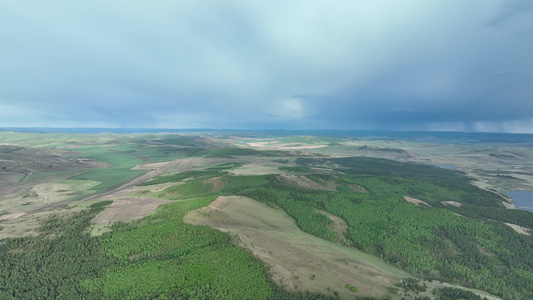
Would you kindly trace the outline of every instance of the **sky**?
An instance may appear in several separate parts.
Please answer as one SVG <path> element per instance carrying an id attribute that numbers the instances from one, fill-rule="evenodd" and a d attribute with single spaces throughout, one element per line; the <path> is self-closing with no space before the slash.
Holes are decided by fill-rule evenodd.
<path id="1" fill-rule="evenodd" d="M 327 0 L 258 1 L 254 0 L 93 1 L 32 1 L 0 0 L 0 127 L 95 127 L 252 129 L 319 129 L 468 131 L 533 133 L 533 0 Z"/>

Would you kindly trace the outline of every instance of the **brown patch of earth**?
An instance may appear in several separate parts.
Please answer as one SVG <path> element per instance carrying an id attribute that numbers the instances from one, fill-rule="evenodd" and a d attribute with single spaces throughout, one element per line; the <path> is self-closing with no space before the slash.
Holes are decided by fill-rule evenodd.
<path id="1" fill-rule="evenodd" d="M 425 205 L 429 206 L 430 205 L 425 202 L 421 200 L 410 197 L 404 196 L 404 199 L 409 202 L 419 206 L 421 205 Z"/>
<path id="2" fill-rule="evenodd" d="M 3 221 L 12 220 L 23 216 L 27 213 L 16 213 L 12 214 L 8 214 L 0 216 L 0 221 Z"/>
<path id="3" fill-rule="evenodd" d="M 322 184 L 316 182 L 304 176 L 282 175 L 278 175 L 277 178 L 286 184 L 303 188 L 312 189 L 323 190 L 334 191 L 336 190 L 336 186 L 334 182 L 326 181 Z"/>
<path id="4" fill-rule="evenodd" d="M 443 201 L 442 204 L 447 205 L 453 205 L 451 206 L 461 207 L 462 205 L 461 203 L 454 201 Z"/>
<path id="5" fill-rule="evenodd" d="M 452 212 L 456 215 L 460 217 L 465 218 L 466 218 L 466 217 L 462 215 L 455 212 Z"/>
<path id="6" fill-rule="evenodd" d="M 254 147 L 268 147 L 269 144 L 275 143 L 279 143 L 280 142 L 275 140 L 271 140 L 269 141 L 257 142 L 253 142 L 247 143 L 249 146 Z"/>
<path id="7" fill-rule="evenodd" d="M 274 281 L 290 290 L 317 292 L 332 295 L 337 290 L 341 298 L 368 297 L 382 298 L 388 294 L 387 287 L 391 287 L 403 278 L 408 277 L 406 273 L 388 264 L 377 258 L 354 249 L 321 239 L 300 230 L 293 219 L 281 209 L 272 207 L 245 197 L 233 196 L 229 197 L 219 197 L 208 206 L 190 212 L 183 218 L 186 223 L 209 226 L 230 234 L 238 245 L 252 252 L 254 256 L 263 261 L 269 266 Z M 357 292 L 353 292 L 346 288 L 347 284 L 357 287 Z"/>
<path id="8" fill-rule="evenodd" d="M 510 227 L 518 233 L 526 235 L 531 235 L 532 230 L 528 228 L 520 226 L 515 224 L 509 223 L 503 223 Z"/>
<path id="9" fill-rule="evenodd" d="M 128 197 L 126 198 L 122 198 L 114 201 L 110 207 L 100 213 L 93 219 L 93 223 L 100 224 L 110 224 L 119 221 L 126 222 L 142 218 L 153 213 L 158 206 L 165 203 L 170 202 L 153 198 L 142 198 Z"/>
<path id="10" fill-rule="evenodd" d="M 502 298 L 492 295 L 486 292 L 471 288 L 464 287 L 462 286 L 454 285 L 444 282 L 439 282 L 435 280 L 432 282 L 422 282 L 426 284 L 428 288 L 427 292 L 419 292 L 421 293 L 416 295 L 421 297 L 426 296 L 427 296 L 431 298 L 432 294 L 432 291 L 437 288 L 449 287 L 453 288 L 457 288 L 469 291 L 474 293 L 482 297 L 485 297 L 490 300 L 502 300 Z"/>
<path id="11" fill-rule="evenodd" d="M 506 201 L 502 201 L 501 203 L 508 209 L 515 209 L 515 208 L 514 204 Z"/>

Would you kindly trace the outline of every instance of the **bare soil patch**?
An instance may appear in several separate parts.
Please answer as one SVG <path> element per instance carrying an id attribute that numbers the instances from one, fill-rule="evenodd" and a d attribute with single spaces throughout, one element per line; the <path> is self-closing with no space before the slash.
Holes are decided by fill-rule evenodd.
<path id="1" fill-rule="evenodd" d="M 431 297 L 432 295 L 432 291 L 437 288 L 447 287 L 458 288 L 469 291 L 481 296 L 481 297 L 485 297 L 490 300 L 502 300 L 502 298 L 493 295 L 486 292 L 471 288 L 464 287 L 462 286 L 454 285 L 444 282 L 439 282 L 435 280 L 432 282 L 422 282 L 426 284 L 428 288 L 427 292 L 422 292 L 418 295 L 423 296 L 427 296 Z"/>
<path id="2" fill-rule="evenodd" d="M 456 215 L 460 217 L 465 218 L 466 218 L 466 217 L 462 215 L 455 212 L 452 212 Z"/>
<path id="3" fill-rule="evenodd" d="M 158 206 L 169 202 L 153 198 L 144 198 L 126 197 L 115 200 L 111 206 L 97 215 L 93 220 L 93 223 L 100 224 L 110 224 L 119 221 L 126 222 L 142 218 L 153 213 Z"/>
<path id="4" fill-rule="evenodd" d="M 430 205 L 425 202 L 421 200 L 410 197 L 404 196 L 404 199 L 409 202 L 419 206 L 422 205 L 428 205 L 428 206 Z"/>
<path id="5" fill-rule="evenodd" d="M 16 219 L 25 215 L 25 213 L 15 213 L 11 214 L 8 214 L 0 216 L 0 221 L 4 221 Z"/>
<path id="6" fill-rule="evenodd" d="M 506 201 L 502 201 L 501 203 L 508 209 L 515 209 L 515 208 L 514 204 Z"/>
<path id="7" fill-rule="evenodd" d="M 509 223 L 503 223 L 510 227 L 518 233 L 527 235 L 531 235 L 532 230 L 528 228 L 520 226 L 515 224 Z"/>
<path id="8" fill-rule="evenodd" d="M 301 231 L 292 219 L 281 209 L 272 207 L 245 197 L 230 196 L 232 197 L 219 197 L 208 206 L 188 213 L 184 218 L 184 222 L 200 225 L 206 225 L 228 233 L 234 237 L 235 242 L 242 247 L 252 252 L 254 256 L 263 261 L 268 265 L 275 281 L 289 290 L 298 290 L 316 292 L 328 294 L 338 291 L 341 298 L 368 297 L 382 298 L 388 294 L 387 288 L 408 275 L 402 271 L 385 263 L 379 259 L 350 247 L 344 246 L 324 240 Z M 345 285 L 354 285 L 358 291 L 353 293 Z"/>
<path id="9" fill-rule="evenodd" d="M 461 203 L 454 201 L 443 201 L 442 204 L 447 205 L 453 205 L 451 206 L 461 207 L 462 205 Z"/>
<path id="10" fill-rule="evenodd" d="M 253 142 L 247 143 L 249 146 L 254 147 L 268 147 L 269 144 L 273 144 L 278 143 L 280 142 L 276 140 L 268 140 L 270 141 L 257 142 Z"/>

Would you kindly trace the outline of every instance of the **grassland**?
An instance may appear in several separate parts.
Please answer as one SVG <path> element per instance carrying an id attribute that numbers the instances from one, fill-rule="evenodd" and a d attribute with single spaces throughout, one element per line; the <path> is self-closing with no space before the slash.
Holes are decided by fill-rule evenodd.
<path id="1" fill-rule="evenodd" d="M 93 223 L 103 225 L 108 225 L 115 222 L 129 222 L 133 220 L 139 219 L 152 214 L 159 205 L 169 202 L 152 198 L 130 197 L 129 198 L 123 197 L 122 198 L 114 200 L 110 207 L 96 216 L 92 221 Z"/>
<path id="2" fill-rule="evenodd" d="M 94 192 L 103 192 L 111 187 L 142 174 L 145 172 L 141 171 L 132 171 L 131 169 L 137 165 L 142 163 L 142 159 L 138 158 L 130 153 L 119 152 L 115 149 L 102 147 L 93 146 L 91 147 L 80 147 L 75 150 L 85 153 L 82 157 L 104 162 L 109 163 L 111 167 L 99 169 L 73 176 L 71 179 L 78 180 L 89 180 L 101 182 L 100 184 L 94 187 Z"/>

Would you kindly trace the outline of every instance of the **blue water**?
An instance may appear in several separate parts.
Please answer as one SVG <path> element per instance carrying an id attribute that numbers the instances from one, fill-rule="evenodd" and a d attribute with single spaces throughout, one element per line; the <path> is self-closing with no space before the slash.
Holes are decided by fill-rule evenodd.
<path id="1" fill-rule="evenodd" d="M 528 211 L 533 212 L 533 190 L 526 190 L 522 191 L 516 191 L 510 192 L 506 195 L 514 199 L 514 204 L 516 209 L 524 210 Z"/>
<path id="2" fill-rule="evenodd" d="M 451 165 L 434 165 L 441 168 L 452 169 L 454 169 L 458 167 Z"/>

